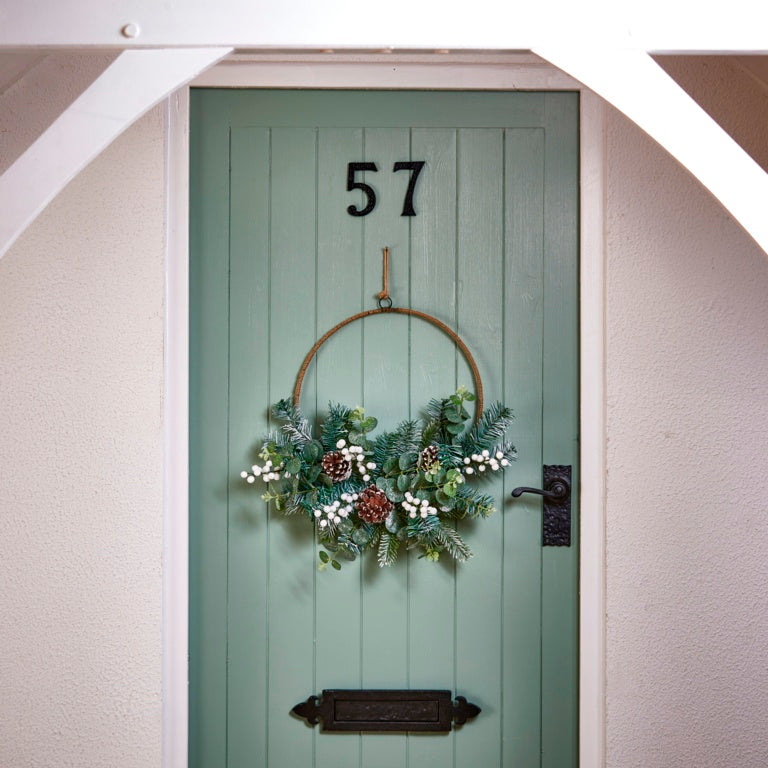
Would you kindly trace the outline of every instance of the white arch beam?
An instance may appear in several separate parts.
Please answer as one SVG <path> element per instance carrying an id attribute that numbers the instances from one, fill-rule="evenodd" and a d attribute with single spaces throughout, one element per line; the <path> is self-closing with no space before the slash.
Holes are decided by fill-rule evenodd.
<path id="1" fill-rule="evenodd" d="M 132 123 L 162 99 L 229 52 L 230 48 L 202 48 L 204 49 L 140 50 L 125 51 L 98 77 L 0 177 L 0 259 L 23 231 L 70 180 Z"/>
<path id="2" fill-rule="evenodd" d="M 724 206 L 764 252 L 768 253 L 768 175 L 648 54 L 640 50 L 624 49 L 603 50 L 588 46 L 583 48 L 538 47 L 534 52 L 577 79 L 622 112 L 653 138 L 695 176 Z"/>

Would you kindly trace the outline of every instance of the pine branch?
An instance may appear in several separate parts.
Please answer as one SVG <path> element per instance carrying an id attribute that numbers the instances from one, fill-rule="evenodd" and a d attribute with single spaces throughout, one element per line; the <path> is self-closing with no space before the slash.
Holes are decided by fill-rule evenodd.
<path id="1" fill-rule="evenodd" d="M 280 427 L 293 445 L 300 449 L 308 442 L 312 440 L 311 429 L 308 421 L 303 415 L 300 410 L 296 407 L 288 399 L 282 399 L 272 407 L 272 413 L 274 417 L 288 422 Z"/>
<path id="2" fill-rule="evenodd" d="M 439 542 L 452 557 L 458 561 L 465 561 L 474 555 L 455 529 L 441 524 L 435 531 L 436 537 Z"/>
<path id="3" fill-rule="evenodd" d="M 380 567 L 392 565 L 397 559 L 400 542 L 396 535 L 383 530 L 378 543 L 378 562 Z"/>
<path id="4" fill-rule="evenodd" d="M 409 453 L 418 453 L 421 445 L 422 423 L 417 420 L 409 420 L 401 423 L 391 432 L 379 436 L 375 441 L 373 447 L 373 460 L 379 466 L 383 466 L 388 459 L 397 457 Z"/>
<path id="5" fill-rule="evenodd" d="M 426 410 L 431 422 L 435 424 L 436 432 L 439 436 L 438 440 L 442 443 L 450 442 L 450 438 L 446 431 L 446 427 L 449 422 L 445 414 L 446 407 L 451 403 L 447 397 L 442 399 L 432 398 L 429 403 Z"/>
<path id="6" fill-rule="evenodd" d="M 321 431 L 321 441 L 326 451 L 336 450 L 336 445 L 339 439 L 346 439 L 348 432 L 348 428 L 347 423 L 352 410 L 346 406 L 335 403 L 329 403 L 329 413 L 322 426 Z"/>
<path id="7" fill-rule="evenodd" d="M 422 432 L 422 436 L 420 445 L 420 449 L 422 450 L 431 444 L 436 443 L 441 441 L 442 436 L 439 422 L 435 420 L 432 420 L 427 423 Z"/>
<path id="8" fill-rule="evenodd" d="M 481 517 L 486 518 L 495 511 L 494 498 L 488 494 L 484 494 L 466 484 L 462 484 L 457 489 L 455 500 L 455 511 L 462 517 Z"/>
<path id="9" fill-rule="evenodd" d="M 470 455 L 484 449 L 489 449 L 498 441 L 502 439 L 513 419 L 513 411 L 497 401 L 484 411 L 480 419 L 459 442 L 465 455 Z"/>

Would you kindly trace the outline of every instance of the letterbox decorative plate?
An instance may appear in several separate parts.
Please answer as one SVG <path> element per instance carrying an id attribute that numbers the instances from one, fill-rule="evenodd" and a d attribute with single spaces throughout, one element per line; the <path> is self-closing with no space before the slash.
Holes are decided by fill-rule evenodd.
<path id="1" fill-rule="evenodd" d="M 465 697 L 459 695 L 454 703 L 449 690 L 322 690 L 321 696 L 310 695 L 307 700 L 296 705 L 291 711 L 313 726 L 322 721 L 321 731 L 345 731 L 350 732 L 373 731 L 396 731 L 449 732 L 453 725 L 463 725 L 468 719 L 476 717 L 481 711 L 479 707 L 468 702 Z"/>

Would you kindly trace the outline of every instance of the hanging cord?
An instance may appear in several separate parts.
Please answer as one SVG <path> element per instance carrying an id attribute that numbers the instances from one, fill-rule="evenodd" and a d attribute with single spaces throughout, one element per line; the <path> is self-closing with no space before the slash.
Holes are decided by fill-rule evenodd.
<path id="1" fill-rule="evenodd" d="M 392 300 L 389 294 L 389 247 L 383 247 L 383 289 L 377 294 L 378 305 L 380 309 L 388 309 L 392 307 Z"/>

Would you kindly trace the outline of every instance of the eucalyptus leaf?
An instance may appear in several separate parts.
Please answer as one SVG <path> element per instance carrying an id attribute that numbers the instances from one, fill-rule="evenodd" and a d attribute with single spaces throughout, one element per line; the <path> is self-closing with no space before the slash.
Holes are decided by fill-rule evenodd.
<path id="1" fill-rule="evenodd" d="M 386 474 L 388 474 L 395 470 L 398 466 L 398 457 L 392 457 L 387 459 L 386 459 L 382 467 L 382 471 Z"/>
<path id="2" fill-rule="evenodd" d="M 385 527 L 388 532 L 396 534 L 402 526 L 402 524 L 397 513 L 397 510 L 393 510 L 388 516 L 385 520 Z"/>
<path id="3" fill-rule="evenodd" d="M 356 432 L 350 431 L 348 435 L 349 442 L 353 445 L 362 445 L 364 441 L 364 435 L 360 432 Z"/>
<path id="4" fill-rule="evenodd" d="M 328 475 L 324 473 L 320 473 L 318 477 L 322 484 L 323 484 L 327 487 L 332 487 L 333 483 L 332 479 Z"/>
<path id="5" fill-rule="evenodd" d="M 371 531 L 364 527 L 361 526 L 354 529 L 351 536 L 353 542 L 361 548 L 363 548 L 370 542 L 372 535 Z"/>
<path id="6" fill-rule="evenodd" d="M 439 504 L 443 506 L 447 506 L 453 502 L 453 499 L 445 494 L 442 489 L 437 489 L 435 496 L 436 500 Z"/>
<path id="7" fill-rule="evenodd" d="M 415 465 L 417 458 L 417 454 L 410 452 L 400 455 L 398 460 L 398 464 L 399 468 L 403 471 Z"/>
<path id="8" fill-rule="evenodd" d="M 361 429 L 366 432 L 369 432 L 375 429 L 378 424 L 378 420 L 373 417 L 367 417 L 362 421 L 361 425 Z"/>
<path id="9" fill-rule="evenodd" d="M 409 476 L 405 475 L 399 475 L 397 478 L 397 489 L 402 492 L 406 491 L 410 486 L 410 480 Z"/>
<path id="10" fill-rule="evenodd" d="M 341 564 L 335 559 L 331 561 L 331 564 L 334 569 L 338 571 L 342 568 Z"/>
<path id="11" fill-rule="evenodd" d="M 451 483 L 446 483 L 442 488 L 442 492 L 447 496 L 451 498 L 455 497 L 457 492 L 455 485 Z"/>
<path id="12" fill-rule="evenodd" d="M 323 451 L 322 446 L 318 441 L 311 441 L 306 444 L 302 450 L 302 456 L 308 464 L 312 464 L 319 459 Z"/>
<path id="13" fill-rule="evenodd" d="M 324 563 L 328 563 L 330 558 L 329 557 L 328 553 L 325 551 L 321 550 L 319 553 L 319 559 Z"/>
<path id="14" fill-rule="evenodd" d="M 301 468 L 301 461 L 298 457 L 293 457 L 286 462 L 284 471 L 289 474 L 294 475 L 300 472 Z"/>
<path id="15" fill-rule="evenodd" d="M 454 423 L 463 423 L 465 419 L 458 408 L 449 408 L 445 410 L 445 416 L 448 421 Z"/>
<path id="16" fill-rule="evenodd" d="M 461 433 L 464 429 L 464 425 L 462 421 L 462 423 L 450 423 L 446 425 L 446 431 L 452 435 L 457 435 Z"/>

